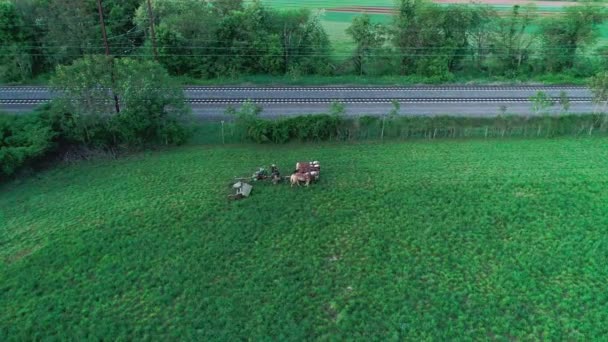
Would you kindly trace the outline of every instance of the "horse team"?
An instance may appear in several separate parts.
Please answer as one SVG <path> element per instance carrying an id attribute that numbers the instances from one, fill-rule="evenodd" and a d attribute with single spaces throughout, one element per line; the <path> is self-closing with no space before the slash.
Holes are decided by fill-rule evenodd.
<path id="1" fill-rule="evenodd" d="M 290 177 L 291 186 L 303 184 L 307 186 L 312 182 L 318 181 L 320 176 L 320 165 L 318 161 L 313 161 L 311 162 L 300 162 L 296 163 L 296 169 Z"/>

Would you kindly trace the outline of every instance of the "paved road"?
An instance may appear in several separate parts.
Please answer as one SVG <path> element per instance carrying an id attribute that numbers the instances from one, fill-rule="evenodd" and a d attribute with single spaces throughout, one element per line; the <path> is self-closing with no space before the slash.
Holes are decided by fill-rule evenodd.
<path id="1" fill-rule="evenodd" d="M 593 111 L 590 92 L 586 87 L 566 86 L 439 86 L 385 87 L 356 87 L 330 86 L 328 87 L 184 87 L 185 95 L 195 114 L 205 118 L 221 118 L 227 106 L 238 107 L 243 101 L 250 99 L 264 107 L 263 115 L 272 117 L 326 112 L 333 101 L 345 103 L 347 115 L 384 114 L 391 109 L 393 100 L 401 102 L 401 115 L 443 115 L 493 116 L 500 114 L 500 106 L 506 106 L 509 114 L 526 115 L 534 114 L 529 98 L 541 90 L 556 100 L 564 91 L 571 100 L 571 113 L 584 113 Z M 37 105 L 52 98 L 53 94 L 45 87 L 0 87 L 0 111 L 17 113 L 30 111 Z M 555 106 L 552 112 L 559 112 L 559 106 Z"/>

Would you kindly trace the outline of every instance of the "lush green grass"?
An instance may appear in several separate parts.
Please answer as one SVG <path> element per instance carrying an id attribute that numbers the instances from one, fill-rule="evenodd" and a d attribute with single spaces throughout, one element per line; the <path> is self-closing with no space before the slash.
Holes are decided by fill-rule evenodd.
<path id="1" fill-rule="evenodd" d="M 451 141 L 407 143 L 263 147 L 189 147 L 110 161 L 87 162 L 59 168 L 0 187 L 0 340 L 83 339 L 280 340 L 475 340 L 494 339 L 599 340 L 608 335 L 608 292 L 604 291 L 608 270 L 608 206 L 608 140 L 594 139 Z M 257 166 L 274 162 L 289 171 L 295 160 L 319 159 L 323 165 L 322 182 L 309 188 L 257 185 L 250 199 L 229 203 L 225 197 L 231 177 L 248 174 Z"/>

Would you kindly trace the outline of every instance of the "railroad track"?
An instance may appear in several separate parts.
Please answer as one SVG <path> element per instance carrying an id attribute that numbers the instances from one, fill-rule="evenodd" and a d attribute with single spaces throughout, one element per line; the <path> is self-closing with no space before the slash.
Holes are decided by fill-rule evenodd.
<path id="1" fill-rule="evenodd" d="M 582 86 L 410 86 L 398 87 L 394 86 L 380 87 L 338 87 L 328 86 L 326 87 L 185 87 L 184 90 L 194 92 L 288 92 L 297 92 L 334 91 L 349 92 L 359 91 L 372 92 L 401 91 L 539 91 L 546 90 L 583 91 L 589 89 Z"/>
<path id="2" fill-rule="evenodd" d="M 359 91 L 372 92 L 395 91 L 488 91 L 492 92 L 507 91 L 553 91 L 557 90 L 570 91 L 583 91 L 589 89 L 583 86 L 536 86 L 532 85 L 518 86 L 469 86 L 449 85 L 447 86 L 388 86 L 380 87 L 374 86 L 366 87 L 362 86 L 352 87 L 341 86 L 283 87 L 225 87 L 203 86 L 187 86 L 183 88 L 185 91 L 192 92 L 304 92 L 327 91 L 335 91 L 348 92 Z M 39 86 L 6 86 L 0 88 L 0 92 L 14 92 L 23 93 L 48 92 L 50 88 Z"/>
<path id="3" fill-rule="evenodd" d="M 255 98 L 251 99 L 245 98 L 219 98 L 195 99 L 197 98 L 186 99 L 186 103 L 199 105 L 206 104 L 241 104 L 249 101 L 256 104 L 330 104 L 336 102 L 347 104 L 389 104 L 395 101 L 401 103 L 426 103 L 430 104 L 437 103 L 528 103 L 532 101 L 528 98 L 519 97 L 517 98 Z M 0 99 L 0 105 L 35 105 L 47 103 L 50 99 Z M 590 97 L 569 97 L 570 103 L 591 103 L 594 99 Z M 560 99 L 558 97 L 554 97 L 550 100 L 557 103 Z"/>

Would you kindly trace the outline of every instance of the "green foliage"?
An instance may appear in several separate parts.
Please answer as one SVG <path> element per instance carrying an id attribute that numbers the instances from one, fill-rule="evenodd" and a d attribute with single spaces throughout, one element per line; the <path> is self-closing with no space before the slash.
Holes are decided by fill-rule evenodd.
<path id="1" fill-rule="evenodd" d="M 608 106 L 608 72 L 602 72 L 593 77 L 589 82 L 589 86 L 593 95 L 593 100 L 595 104 L 602 106 L 602 111 L 604 112 Z"/>
<path id="2" fill-rule="evenodd" d="M 379 50 L 384 44 L 387 38 L 387 30 L 382 24 L 373 24 L 369 15 L 365 14 L 354 18 L 352 24 L 345 32 L 352 37 L 356 44 L 355 55 L 353 61 L 357 70 L 360 75 L 364 75 L 364 65 L 366 60 L 370 54 L 379 54 Z"/>
<path id="3" fill-rule="evenodd" d="M 429 83 L 451 82 L 460 79 L 501 77 L 508 81 L 518 81 L 529 78 L 541 79 L 554 77 L 554 73 L 566 73 L 565 80 L 577 82 L 596 73 L 607 65 L 607 58 L 601 49 L 597 51 L 599 32 L 606 29 L 605 9 L 598 4 L 585 2 L 564 9 L 564 15 L 540 21 L 536 6 L 514 6 L 511 10 L 499 9 L 505 15 L 499 16 L 497 10 L 485 5 L 439 5 L 427 0 L 400 0 L 396 2 L 395 16 L 367 15 L 358 16 L 342 13 L 351 23 L 331 21 L 338 14 L 312 10 L 315 6 L 309 3 L 281 7 L 277 2 L 230 0 L 205 1 L 197 0 L 152 0 L 155 23 L 158 60 L 171 74 L 198 79 L 228 79 L 234 82 L 251 75 L 277 78 L 286 75 L 289 83 L 306 82 L 307 76 L 364 75 L 377 77 L 405 75 Z M 96 0 L 0 0 L 0 81 L 25 83 L 85 56 L 104 52 Z M 151 60 L 153 56 L 149 15 L 146 0 L 103 0 L 104 18 L 109 38 L 110 54 L 120 57 L 131 56 Z M 387 7 L 392 1 L 385 0 L 383 4 Z"/>
<path id="4" fill-rule="evenodd" d="M 319 17 L 304 9 L 279 11 L 263 6 L 260 2 L 252 2 L 246 6 L 228 1 L 214 3 L 195 0 L 176 1 L 168 0 L 156 0 L 153 5 L 155 9 L 157 24 L 157 38 L 161 62 L 172 74 L 199 77 L 235 76 L 242 74 L 284 74 L 295 68 L 300 72 L 306 74 L 329 74 L 329 40 L 320 23 Z M 148 27 L 148 11 L 144 2 L 136 12 L 135 21 L 142 30 Z"/>
<path id="5" fill-rule="evenodd" d="M 185 125 L 190 111 L 185 104 L 181 87 L 173 82 L 165 70 L 153 61 L 141 61 L 125 58 L 118 60 L 102 56 L 86 56 L 69 66 L 59 67 L 52 81 L 53 87 L 61 94 L 55 102 L 54 109 L 66 138 L 75 142 L 100 147 L 135 146 L 139 147 L 151 144 L 181 144 L 188 138 L 188 132 Z M 115 112 L 116 97 L 121 112 Z"/>
<path id="6" fill-rule="evenodd" d="M 104 52 L 98 13 L 97 1 L 89 0 L 42 0 L 35 2 L 31 7 L 23 9 L 36 13 L 29 24 L 37 28 L 37 36 L 31 45 L 36 45 L 44 57 L 44 63 L 52 70 L 56 65 L 69 64 L 75 60 L 89 54 L 99 54 Z M 141 0 L 106 0 L 102 2 L 107 33 L 112 47 L 110 52 L 114 54 L 127 55 L 136 51 L 143 41 L 143 32 L 134 30 L 132 20 L 135 9 L 139 4 Z"/>
<path id="7" fill-rule="evenodd" d="M 405 143 L 214 147 L 188 147 L 102 163 L 84 162 L 17 183 L 5 184 L 0 192 L 0 280 L 0 340 L 102 339 L 107 340 L 283 340 L 404 340 L 408 341 L 511 340 L 543 339 L 552 340 L 604 340 L 608 315 L 605 302 L 606 254 L 608 215 L 605 186 L 608 181 L 605 139 L 572 139 L 549 140 L 423 141 Z M 241 202 L 226 202 L 229 181 L 236 175 L 247 176 L 260 165 L 276 163 L 285 174 L 297 160 L 316 158 L 323 164 L 321 181 L 308 189 L 256 184 L 252 197 Z"/>
<path id="8" fill-rule="evenodd" d="M 57 133 L 52 128 L 49 124 L 38 115 L 30 115 L 12 116 L 0 114 L 0 179 L 13 175 L 16 171 L 43 156 L 54 147 L 54 139 Z"/>
<path id="9" fill-rule="evenodd" d="M 552 99 L 544 92 L 542 91 L 538 91 L 536 95 L 530 98 L 531 103 L 532 101 L 532 106 L 533 110 L 537 115 L 544 112 L 553 105 Z"/>
<path id="10" fill-rule="evenodd" d="M 603 5 L 598 5 L 591 3 L 584 3 L 581 5 L 566 8 L 564 16 L 556 18 L 547 19 L 542 22 L 541 31 L 543 43 L 545 68 L 551 72 L 560 71 L 574 67 L 577 51 L 584 46 L 594 44 L 599 35 L 599 26 L 604 20 L 606 15 Z"/>
<path id="11" fill-rule="evenodd" d="M 345 109 L 345 104 L 341 102 L 332 102 L 330 106 L 330 110 L 329 111 L 330 115 L 338 117 L 340 117 L 344 116 L 346 108 Z"/>
<path id="12" fill-rule="evenodd" d="M 32 75 L 32 67 L 33 59 L 31 55 L 31 48 L 28 42 L 28 33 L 26 24 L 14 3 L 7 0 L 0 0 L 0 82 L 6 82 L 23 81 L 29 79 Z"/>
<path id="13" fill-rule="evenodd" d="M 315 142 L 336 139 L 338 135 L 338 129 L 343 120 L 338 112 L 330 115 L 313 115 L 299 116 L 274 120 L 267 120 L 260 118 L 261 108 L 250 102 L 246 102 L 242 107 L 237 110 L 231 108 L 227 110 L 226 114 L 234 116 L 235 118 L 234 124 L 236 128 L 237 134 L 243 141 L 247 140 L 257 143 L 269 143 L 282 144 L 294 140 Z"/>
<path id="14" fill-rule="evenodd" d="M 606 115 L 598 114 L 556 115 L 548 116 L 546 110 L 553 104 L 541 94 L 539 98 L 537 115 L 528 117 L 506 114 L 508 108 L 501 109 L 498 117 L 411 116 L 398 116 L 399 108 L 395 106 L 387 115 L 381 116 L 365 115 L 355 118 L 332 115 L 311 115 L 273 120 L 258 118 L 259 111 L 253 116 L 248 116 L 247 121 L 242 117 L 226 125 L 227 139 L 232 143 L 240 143 L 247 142 L 280 144 L 295 141 L 310 142 L 333 141 L 382 140 L 388 139 L 397 140 L 455 138 L 475 138 L 548 137 L 605 135 L 608 128 Z M 203 143 L 221 143 L 220 124 L 207 123 L 203 125 L 204 136 L 195 137 L 196 141 Z"/>
<path id="15" fill-rule="evenodd" d="M 491 42 L 493 49 L 497 56 L 498 68 L 498 72 L 510 74 L 514 75 L 522 71 L 527 66 L 532 53 L 531 49 L 537 37 L 534 33 L 528 32 L 537 17 L 537 7 L 533 4 L 529 4 L 522 7 L 518 5 L 513 6 L 512 11 L 509 16 L 503 18 L 499 18 L 496 23 L 496 33 L 492 35 Z"/>
<path id="16" fill-rule="evenodd" d="M 561 109 L 563 113 L 567 113 L 569 110 L 571 106 L 570 100 L 566 92 L 565 91 L 561 91 L 559 97 L 559 103 L 561 107 Z"/>

